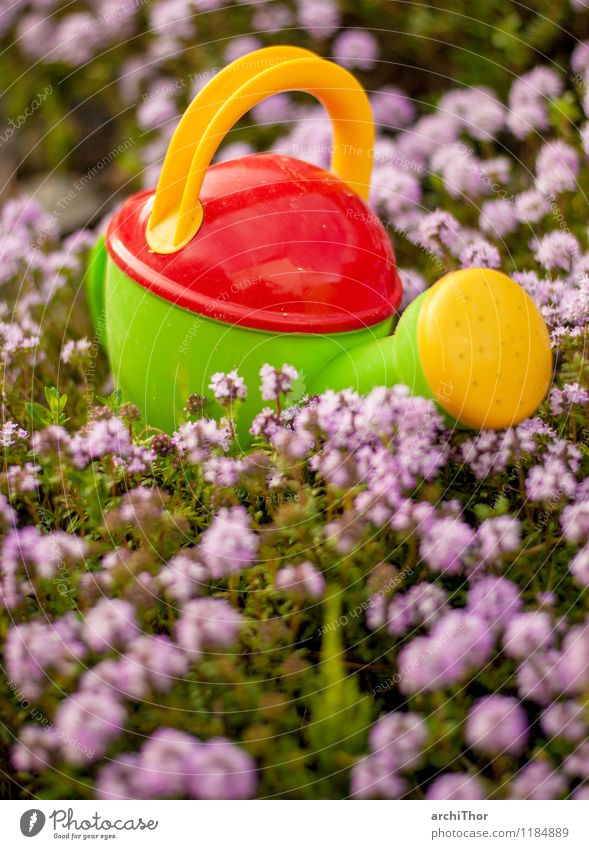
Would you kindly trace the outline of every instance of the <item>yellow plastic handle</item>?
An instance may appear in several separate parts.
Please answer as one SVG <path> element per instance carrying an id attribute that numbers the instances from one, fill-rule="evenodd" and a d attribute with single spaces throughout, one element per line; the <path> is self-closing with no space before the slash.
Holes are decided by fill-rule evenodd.
<path id="1" fill-rule="evenodd" d="M 151 251 L 162 254 L 175 253 L 187 244 L 199 230 L 203 220 L 203 210 L 199 197 L 205 173 L 221 141 L 237 121 L 261 100 L 278 93 L 293 90 L 304 91 L 316 97 L 327 109 L 333 125 L 333 146 L 331 170 L 343 179 L 361 198 L 368 199 L 374 139 L 374 127 L 370 105 L 363 88 L 351 74 L 339 66 L 300 48 L 284 46 L 263 49 L 247 55 L 228 66 L 208 83 L 188 107 L 171 140 L 163 165 L 146 231 L 146 238 Z"/>

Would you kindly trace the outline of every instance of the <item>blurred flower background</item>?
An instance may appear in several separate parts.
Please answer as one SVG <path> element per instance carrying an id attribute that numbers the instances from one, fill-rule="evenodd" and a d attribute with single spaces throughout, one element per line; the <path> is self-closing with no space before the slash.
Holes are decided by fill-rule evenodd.
<path id="1" fill-rule="evenodd" d="M 495 0 L 474 13 L 472 3 L 338 2 L 331 0 L 224 4 L 215 0 L 108 0 L 68 5 L 41 1 L 1 4 L 0 247 L 3 466 L 0 476 L 0 629 L 3 677 L 0 686 L 0 785 L 6 797 L 99 798 L 589 798 L 589 495 L 588 404 L 589 237 L 586 193 L 589 186 L 589 11 L 585 2 L 516 4 Z M 209 397 L 187 397 L 184 421 L 173 435 L 152 431 L 114 389 L 104 355 L 88 319 L 82 279 L 88 253 L 108 214 L 131 190 L 154 184 L 171 134 L 184 107 L 220 67 L 252 49 L 285 42 L 305 46 L 352 69 L 369 91 L 377 127 L 371 202 L 393 238 L 405 289 L 404 306 L 448 270 L 477 264 L 509 272 L 536 301 L 549 327 L 555 358 L 554 384 L 538 415 L 502 433 L 451 431 L 431 403 L 400 388 L 302 398 L 296 368 L 265 366 L 259 376 L 266 406 L 250 425 L 255 447 L 244 455 L 235 446 L 233 420 L 248 389 L 238 373 L 211 375 Z M 229 135 L 218 158 L 275 149 L 328 167 L 331 125 L 318 105 L 299 94 L 276 96 L 258 105 Z"/>

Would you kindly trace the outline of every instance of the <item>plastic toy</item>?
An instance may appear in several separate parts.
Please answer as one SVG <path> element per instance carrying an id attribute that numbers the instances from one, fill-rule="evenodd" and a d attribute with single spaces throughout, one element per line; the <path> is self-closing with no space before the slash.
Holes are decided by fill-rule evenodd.
<path id="1" fill-rule="evenodd" d="M 498 272 L 475 268 L 447 275 L 405 311 L 394 336 L 389 336 L 402 291 L 389 238 L 380 221 L 366 205 L 370 184 L 374 130 L 368 98 L 359 83 L 345 69 L 296 47 L 261 49 L 232 63 L 209 82 L 185 112 L 170 143 L 157 188 L 132 195 L 110 220 L 105 239 L 94 250 L 88 277 L 91 313 L 107 347 L 116 383 L 126 400 L 137 402 L 150 425 L 172 432 L 189 393 L 207 394 L 211 373 L 236 369 L 248 384 L 248 397 L 239 411 L 238 435 L 247 444 L 249 423 L 264 404 L 258 392 L 259 370 L 264 363 L 296 365 L 307 393 L 351 387 L 361 391 L 402 381 L 415 392 L 434 398 L 450 419 L 472 427 L 504 427 L 532 413 L 544 397 L 552 371 L 547 329 L 531 299 L 511 280 Z M 331 173 L 283 154 L 258 154 L 209 166 L 215 151 L 233 124 L 261 99 L 291 89 L 312 93 L 326 108 L 333 124 Z"/>

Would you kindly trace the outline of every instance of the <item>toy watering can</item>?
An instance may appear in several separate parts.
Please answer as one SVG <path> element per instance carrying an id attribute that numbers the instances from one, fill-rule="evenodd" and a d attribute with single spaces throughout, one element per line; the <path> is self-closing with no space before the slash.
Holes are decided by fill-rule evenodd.
<path id="1" fill-rule="evenodd" d="M 115 380 L 125 399 L 140 406 L 149 425 L 171 432 L 177 427 L 186 398 L 192 393 L 207 394 L 211 373 L 236 369 L 248 385 L 248 397 L 239 410 L 237 432 L 242 444 L 248 444 L 250 422 L 264 404 L 258 390 L 261 365 L 290 363 L 300 371 L 307 393 L 352 388 L 363 393 L 379 385 L 407 384 L 413 392 L 435 400 L 450 421 L 476 428 L 509 426 L 534 412 L 546 393 L 552 373 L 547 326 L 529 296 L 504 274 L 486 269 L 469 269 L 449 274 L 416 299 L 404 313 L 393 336 L 389 335 L 402 292 L 391 244 L 383 225 L 367 206 L 375 130 L 365 90 L 348 71 L 305 50 L 288 46 L 262 49 L 237 60 L 214 77 L 189 106 L 171 139 L 156 190 L 139 192 L 130 197 L 108 223 L 105 242 L 95 248 L 88 277 L 91 313 L 103 332 Z M 293 89 L 313 94 L 325 107 L 334 126 L 331 172 L 288 156 L 263 153 L 209 165 L 224 136 L 249 109 L 268 96 Z"/>

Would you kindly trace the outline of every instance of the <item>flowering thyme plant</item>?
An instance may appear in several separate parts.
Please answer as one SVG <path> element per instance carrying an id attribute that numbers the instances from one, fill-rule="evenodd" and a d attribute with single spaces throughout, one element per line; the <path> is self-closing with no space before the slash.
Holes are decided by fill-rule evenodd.
<path id="1" fill-rule="evenodd" d="M 0 212 L 0 350 L 3 466 L 0 472 L 0 781 L 4 795 L 55 798 L 339 798 L 518 799 L 589 798 L 589 493 L 587 324 L 589 319 L 589 248 L 585 197 L 589 187 L 589 43 L 580 42 L 572 53 L 570 78 L 545 64 L 519 74 L 503 97 L 485 85 L 450 89 L 427 108 L 396 87 L 380 84 L 370 97 L 378 126 L 371 203 L 394 239 L 408 303 L 448 270 L 473 265 L 500 268 L 513 276 L 538 304 L 550 329 L 556 367 L 549 395 L 536 416 L 503 432 L 452 431 L 430 401 L 409 395 L 403 386 L 306 396 L 297 370 L 289 363 L 264 364 L 259 377 L 264 407 L 251 423 L 252 449 L 241 454 L 236 445 L 234 422 L 248 390 L 238 370 L 210 375 L 209 398 L 191 393 L 174 434 L 155 431 L 113 387 L 98 335 L 87 322 L 82 282 L 93 232 L 58 235 L 59 221 L 26 196 L 6 202 Z M 19 30 L 22 50 L 50 67 L 88 62 L 145 18 L 158 37 L 148 63 L 128 54 L 116 95 L 133 106 L 141 88 L 149 93 L 133 112 L 148 141 L 136 148 L 152 184 L 182 97 L 205 79 L 174 86 L 170 59 L 191 39 L 193 22 L 186 3 L 119 3 L 93 28 L 93 9 L 45 18 L 38 2 L 21 15 L 15 3 L 2 26 Z M 306 40 L 329 39 L 332 57 L 362 74 L 375 71 L 385 48 L 369 30 L 342 28 L 341 9 L 334 0 L 298 0 L 293 6 L 256 4 L 253 26 L 271 34 L 296 24 Z M 282 94 L 253 109 L 250 134 L 222 152 L 225 157 L 267 146 L 328 165 L 331 129 L 316 108 Z M 260 46 L 255 36 L 227 41 L 223 62 Z M 221 3 L 193 1 L 191 7 L 218 13 Z M 209 400 L 222 408 L 222 417 L 210 418 Z"/>

